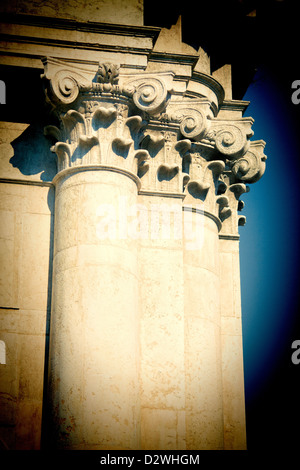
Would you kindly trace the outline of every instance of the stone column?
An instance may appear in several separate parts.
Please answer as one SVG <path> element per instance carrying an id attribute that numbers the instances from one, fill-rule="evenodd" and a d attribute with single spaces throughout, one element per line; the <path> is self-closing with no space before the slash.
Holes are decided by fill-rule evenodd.
<path id="1" fill-rule="evenodd" d="M 222 180 L 225 185 L 223 189 L 228 205 L 222 221 L 222 226 L 219 235 L 220 277 L 221 322 L 222 368 L 223 396 L 224 431 L 224 448 L 229 450 L 246 449 L 246 436 L 243 357 L 242 322 L 240 280 L 239 245 L 240 236 L 237 227 L 245 225 L 246 220 L 245 216 L 239 214 L 244 207 L 244 203 L 240 198 L 243 194 L 248 192 L 251 188 L 244 183 L 253 184 L 263 175 L 266 156 L 262 153 L 265 146 L 265 141 L 256 141 L 250 143 L 249 149 L 240 160 L 232 165 L 232 173 Z"/>
<path id="2" fill-rule="evenodd" d="M 151 165 L 148 172 L 141 176 L 141 188 L 139 192 L 139 201 L 148 215 L 148 223 L 149 229 L 147 235 L 140 240 L 139 259 L 141 303 L 140 307 L 141 323 L 141 435 L 142 449 L 185 449 L 185 406 L 184 319 L 183 270 L 182 241 L 182 188 L 183 182 L 182 159 L 177 147 L 180 130 L 178 122 L 173 122 L 166 116 L 153 116 L 149 122 L 141 145 L 148 153 L 151 159 Z"/>
<path id="3" fill-rule="evenodd" d="M 245 412 L 243 354 L 242 329 L 240 288 L 239 251 L 239 240 L 224 235 L 220 235 L 220 280 L 221 310 L 222 354 L 223 398 L 224 428 L 224 448 L 229 450 L 236 449 L 242 450 L 246 448 L 246 433 Z"/>
<path id="4" fill-rule="evenodd" d="M 198 237 L 199 248 L 189 248 L 190 242 L 186 239 L 183 262 L 184 266 L 185 322 L 185 366 L 186 388 L 186 405 L 187 449 L 223 449 L 223 414 L 222 391 L 221 345 L 220 302 L 219 275 L 218 237 L 218 224 L 197 208 L 195 212 L 190 212 L 191 222 L 198 231 Z M 189 209 L 186 205 L 184 211 Z"/>
<path id="5" fill-rule="evenodd" d="M 142 116 L 133 113 L 144 106 L 150 114 L 159 110 L 167 92 L 164 82 L 148 75 L 146 85 L 133 75 L 123 77 L 123 84 L 119 84 L 119 66 L 104 63 L 99 68 L 93 83 L 89 71 L 75 70 L 50 59 L 46 63 L 45 78 L 49 97 L 55 107 L 55 112 L 61 124 L 59 128 L 51 124 L 44 132 L 56 141 L 51 150 L 57 154 L 58 172 L 53 182 L 56 188 L 52 310 L 51 314 L 49 380 L 48 396 L 53 444 L 59 448 L 70 449 L 140 449 L 139 330 L 139 301 L 138 244 L 135 234 L 136 227 L 130 217 L 134 216 L 140 184 L 138 173 L 143 171 L 149 156 L 147 151 L 139 148 L 140 135 L 143 124 Z M 149 97 L 149 91 L 156 94 L 154 98 Z M 172 74 L 167 74 L 167 79 L 172 79 Z"/>
<path id="6" fill-rule="evenodd" d="M 226 258 L 227 243 L 237 243 L 229 240 L 238 238 L 238 223 L 242 224 L 245 219 L 236 213 L 243 206 L 238 197 L 249 189 L 243 181 L 251 183 L 258 179 L 264 171 L 263 141 L 249 143 L 251 119 L 242 118 L 234 120 L 213 119 L 210 123 L 210 128 L 203 139 L 197 142 L 186 139 L 181 143 L 184 170 L 189 176 L 186 180 L 183 210 L 190 213 L 190 223 L 197 236 L 192 244 L 185 236 L 183 266 L 184 273 L 185 323 L 186 436 L 187 449 L 245 449 L 245 428 L 243 382 L 243 363 L 239 287 L 238 254 L 233 246 L 229 246 L 230 260 Z M 236 318 L 235 324 L 228 322 L 227 316 Z M 232 289 L 225 289 L 229 284 Z"/>
<path id="7" fill-rule="evenodd" d="M 55 434 L 59 447 L 80 449 L 121 448 L 135 449 L 139 447 L 139 340 L 137 248 L 130 239 L 119 234 L 115 222 L 123 198 L 131 205 L 136 204 L 138 179 L 131 172 L 108 166 L 81 166 L 60 171 L 54 180 L 56 189 L 52 313 L 51 319 L 50 366 L 50 388 Z"/>
<path id="8" fill-rule="evenodd" d="M 186 222 L 185 229 L 190 226 L 190 230 L 185 230 L 184 256 L 185 334 L 185 366 L 186 388 L 186 437 L 188 449 L 223 449 L 224 442 L 223 421 L 222 363 L 221 336 L 221 307 L 220 288 L 219 231 L 222 225 L 219 215 L 219 208 L 220 196 L 216 195 L 219 178 L 226 166 L 222 160 L 214 160 L 207 158 L 216 152 L 211 148 L 205 148 L 205 144 L 197 145 L 187 142 L 183 161 L 186 171 L 190 177 L 185 188 L 185 196 L 183 208 Z M 195 234 L 192 240 L 189 232 Z"/>
<path id="9" fill-rule="evenodd" d="M 71 106 L 59 111 L 62 124 L 60 132 L 52 127 L 46 129 L 47 133 L 64 135 L 65 142 L 58 141 L 52 148 L 58 159 L 58 172 L 54 180 L 56 191 L 53 272 L 53 291 L 50 336 L 49 396 L 51 406 L 51 418 L 55 443 L 59 448 L 78 449 L 135 449 L 140 447 L 139 414 L 139 342 L 137 245 L 127 236 L 125 223 L 121 227 L 120 218 L 124 204 L 131 206 L 136 205 L 139 180 L 137 173 L 137 160 L 129 149 L 133 143 L 128 125 L 129 97 L 119 93 L 116 100 L 112 100 L 112 94 L 108 92 L 106 97 L 99 96 L 100 86 L 112 89 L 114 81 L 118 74 L 118 68 L 112 66 L 109 73 L 105 68 L 98 71 L 104 75 L 97 83 L 97 87 L 84 94 Z M 73 80 L 72 72 L 63 79 L 65 84 Z M 51 83 L 62 85 L 54 77 Z M 64 97 L 60 95 L 60 100 L 65 106 Z"/>
<path id="10" fill-rule="evenodd" d="M 235 247 L 226 245 L 229 236 L 237 236 L 239 196 L 248 189 L 245 184 L 254 182 L 262 176 L 265 166 L 262 141 L 250 142 L 252 119 L 241 117 L 234 102 L 224 103 L 224 89 L 211 75 L 194 71 L 187 80 L 181 72 L 167 72 L 162 62 L 157 72 L 129 71 L 114 64 L 100 64 L 98 70 L 75 68 L 62 61 L 46 59 L 44 77 L 48 102 L 57 121 L 44 130 L 53 141 L 52 151 L 57 154 L 58 172 L 53 182 L 56 188 L 53 287 L 50 338 L 49 388 L 48 395 L 53 446 L 65 449 L 207 449 L 243 448 L 244 436 L 240 319 L 238 307 L 230 308 L 234 299 L 238 303 L 237 283 L 230 284 L 229 278 L 238 279 Z M 237 331 L 236 341 L 230 341 Z M 182 60 L 175 55 L 173 62 Z"/>

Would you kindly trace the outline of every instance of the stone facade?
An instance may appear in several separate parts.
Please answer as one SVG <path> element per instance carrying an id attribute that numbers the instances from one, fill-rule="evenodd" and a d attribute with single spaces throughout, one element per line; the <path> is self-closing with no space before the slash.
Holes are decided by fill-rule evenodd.
<path id="1" fill-rule="evenodd" d="M 143 26 L 140 2 L 120 2 L 127 12 L 130 4 L 135 14 L 114 16 L 102 22 L 87 21 L 85 16 L 75 18 L 57 10 L 56 15 L 38 16 L 34 10 L 8 17 L 2 28 L 6 41 L 2 46 L 3 65 L 41 70 L 40 86 L 44 86 L 43 135 L 37 136 L 28 152 L 35 154 L 34 145 L 40 138 L 43 155 L 41 172 L 24 171 L 21 162 L 14 160 L 13 143 L 25 133 L 28 125 L 21 122 L 2 122 L 1 187 L 1 252 L 3 256 L 1 294 L 1 340 L 6 349 L 6 358 L 0 365 L 1 439 L 8 448 L 39 448 L 43 418 L 46 446 L 65 449 L 242 449 L 246 447 L 239 263 L 239 226 L 245 224 L 241 196 L 263 175 L 265 168 L 264 142 L 251 140 L 253 120 L 242 115 L 249 103 L 232 99 L 230 64 L 211 73 L 210 60 L 204 50 L 197 51 L 181 41 L 180 19 L 171 29 Z M 50 179 L 55 159 L 58 167 Z M 46 340 L 50 330 L 50 345 Z"/>

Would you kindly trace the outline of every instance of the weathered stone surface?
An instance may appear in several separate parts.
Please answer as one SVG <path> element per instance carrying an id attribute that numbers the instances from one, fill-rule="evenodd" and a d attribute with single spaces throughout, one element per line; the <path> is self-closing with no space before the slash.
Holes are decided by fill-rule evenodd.
<path id="1" fill-rule="evenodd" d="M 2 2 L 0 12 L 19 14 L 26 14 L 51 17 L 56 18 L 71 18 L 69 19 L 88 22 L 92 18 L 96 21 L 107 23 L 112 23 L 128 25 L 143 25 L 143 2 L 140 0 L 129 0 L 131 1 L 115 0 L 105 1 L 89 0 L 84 3 L 84 7 L 80 0 L 66 0 L 63 2 L 58 2 L 54 0 L 28 0 L 25 2 L 20 2 L 16 0 L 8 2 Z"/>
<path id="2" fill-rule="evenodd" d="M 51 227 L 51 214 L 52 206 L 48 207 L 49 197 L 49 188 L 21 184 L 1 183 L 0 188 L 1 243 L 0 247 L 1 267 L 0 318 L 0 336 L 6 347 L 6 363 L 0 365 L 0 435 L 5 447 L 21 449 L 39 449 L 40 445 L 45 354 L 45 338 L 47 322 L 47 314 L 49 314 L 49 267 Z"/>

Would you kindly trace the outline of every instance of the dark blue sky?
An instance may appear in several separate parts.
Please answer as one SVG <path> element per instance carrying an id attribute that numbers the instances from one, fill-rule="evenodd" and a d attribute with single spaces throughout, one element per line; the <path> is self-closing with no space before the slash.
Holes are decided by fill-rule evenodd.
<path id="1" fill-rule="evenodd" d="M 247 218 L 246 226 L 240 228 L 240 250 L 245 382 L 245 390 L 248 409 L 248 422 L 252 420 L 250 413 L 256 413 L 256 427 L 260 426 L 259 417 L 268 406 L 272 416 L 272 406 L 279 408 L 283 406 L 282 400 L 293 400 L 295 384 L 299 388 L 300 368 L 292 364 L 290 358 L 292 352 L 291 345 L 293 340 L 300 339 L 298 314 L 299 264 L 299 188 L 299 149 L 298 134 L 299 124 L 296 112 L 290 98 L 292 92 L 288 81 L 282 82 L 277 81 L 276 75 L 263 65 L 258 71 L 244 98 L 252 102 L 244 114 L 255 119 L 253 127 L 254 133 L 252 140 L 262 139 L 266 141 L 265 153 L 268 157 L 266 171 L 261 180 L 250 186 L 250 192 L 243 197 L 245 204 L 243 213 Z M 291 402 L 285 414 L 299 413 L 300 404 Z M 288 428 L 279 432 L 288 432 Z M 268 428 L 272 427 L 268 420 Z"/>

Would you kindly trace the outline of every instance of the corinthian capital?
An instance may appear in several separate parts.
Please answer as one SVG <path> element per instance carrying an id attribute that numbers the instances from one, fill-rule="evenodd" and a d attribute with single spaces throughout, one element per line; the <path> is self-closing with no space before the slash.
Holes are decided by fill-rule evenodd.
<path id="1" fill-rule="evenodd" d="M 43 60 L 45 67 L 44 77 L 48 99 L 57 118 L 57 126 L 51 125 L 45 129 L 45 134 L 52 137 L 52 150 L 57 156 L 58 171 L 85 165 L 110 165 L 134 173 L 140 181 L 140 191 L 145 193 L 176 196 L 191 204 L 203 204 L 203 209 L 218 218 L 223 232 L 236 234 L 238 226 L 244 223 L 246 219 L 237 214 L 244 204 L 238 198 L 249 189 L 247 184 L 255 183 L 263 174 L 265 169 L 264 141 L 251 141 L 253 118 L 236 117 L 229 119 L 219 118 L 215 100 L 208 95 L 191 96 L 179 91 L 173 84 L 175 72 L 145 73 L 129 73 L 118 64 L 100 63 L 98 68 L 74 67 L 67 63 L 52 58 Z"/>
<path id="2" fill-rule="evenodd" d="M 81 67 L 75 68 L 64 62 L 50 58 L 43 60 L 45 67 L 45 72 L 42 77 L 46 83 L 47 96 L 52 105 L 58 120 L 59 126 L 48 126 L 45 130 L 45 134 L 51 136 L 56 142 L 51 149 L 57 155 L 58 171 L 75 166 L 91 164 L 111 164 L 136 172 L 145 171 L 146 165 L 141 163 L 141 143 L 145 126 L 151 117 L 160 114 L 166 107 L 174 75 L 173 71 L 159 74 L 121 74 L 119 64 L 100 63 L 97 71 Z"/>

